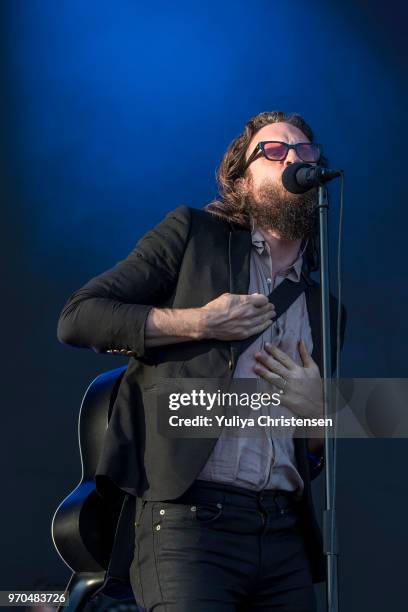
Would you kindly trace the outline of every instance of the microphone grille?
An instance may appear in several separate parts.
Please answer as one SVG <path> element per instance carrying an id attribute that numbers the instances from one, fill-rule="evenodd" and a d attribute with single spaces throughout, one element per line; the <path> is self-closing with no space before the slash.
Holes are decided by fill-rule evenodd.
<path id="1" fill-rule="evenodd" d="M 310 187 L 306 187 L 299 184 L 296 176 L 299 170 L 303 168 L 309 168 L 312 166 L 307 163 L 297 162 L 291 164 L 286 168 L 282 174 L 282 182 L 287 191 L 295 194 L 299 194 L 304 193 L 310 189 Z"/>

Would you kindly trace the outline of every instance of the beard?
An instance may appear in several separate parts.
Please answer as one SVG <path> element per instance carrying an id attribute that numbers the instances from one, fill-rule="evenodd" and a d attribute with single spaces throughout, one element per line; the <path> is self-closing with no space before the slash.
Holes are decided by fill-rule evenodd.
<path id="1" fill-rule="evenodd" d="M 282 239 L 297 240 L 311 234 L 316 227 L 317 219 L 317 188 L 312 189 L 303 194 L 293 194 L 287 191 L 283 186 L 267 180 L 260 185 L 256 199 L 251 191 L 242 194 L 245 207 L 253 221 L 254 225 L 264 229 L 272 229 L 278 231 Z"/>

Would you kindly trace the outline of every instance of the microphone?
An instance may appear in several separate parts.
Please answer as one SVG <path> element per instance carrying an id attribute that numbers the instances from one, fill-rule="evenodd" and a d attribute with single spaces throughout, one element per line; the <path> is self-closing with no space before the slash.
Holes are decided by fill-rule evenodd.
<path id="1" fill-rule="evenodd" d="M 289 165 L 282 174 L 282 182 L 287 191 L 296 194 L 304 193 L 314 187 L 322 185 L 336 177 L 341 175 L 343 171 L 326 168 L 321 166 L 316 166 L 305 163 L 297 162 Z"/>

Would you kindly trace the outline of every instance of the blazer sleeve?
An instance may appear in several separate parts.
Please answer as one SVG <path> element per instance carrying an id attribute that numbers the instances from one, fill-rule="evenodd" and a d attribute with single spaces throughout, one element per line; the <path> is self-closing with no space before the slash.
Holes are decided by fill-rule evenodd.
<path id="1" fill-rule="evenodd" d="M 111 269 L 93 278 L 69 298 L 62 311 L 59 319 L 57 334 L 59 341 L 73 346 L 91 348 L 97 352 L 119 353 L 140 358 L 145 355 L 144 329 L 148 313 L 152 307 L 158 305 L 171 295 L 176 285 L 179 272 L 190 230 L 191 212 L 187 206 L 180 206 L 170 213 L 140 240 L 130 254 Z"/>

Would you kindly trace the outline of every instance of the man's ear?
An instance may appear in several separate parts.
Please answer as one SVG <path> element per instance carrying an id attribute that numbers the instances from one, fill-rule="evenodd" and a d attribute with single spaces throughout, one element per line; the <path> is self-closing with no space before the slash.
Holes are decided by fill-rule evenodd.
<path id="1" fill-rule="evenodd" d="M 247 194 L 249 189 L 249 186 L 247 177 L 240 177 L 236 179 L 235 178 L 234 185 L 235 189 L 242 194 Z"/>

